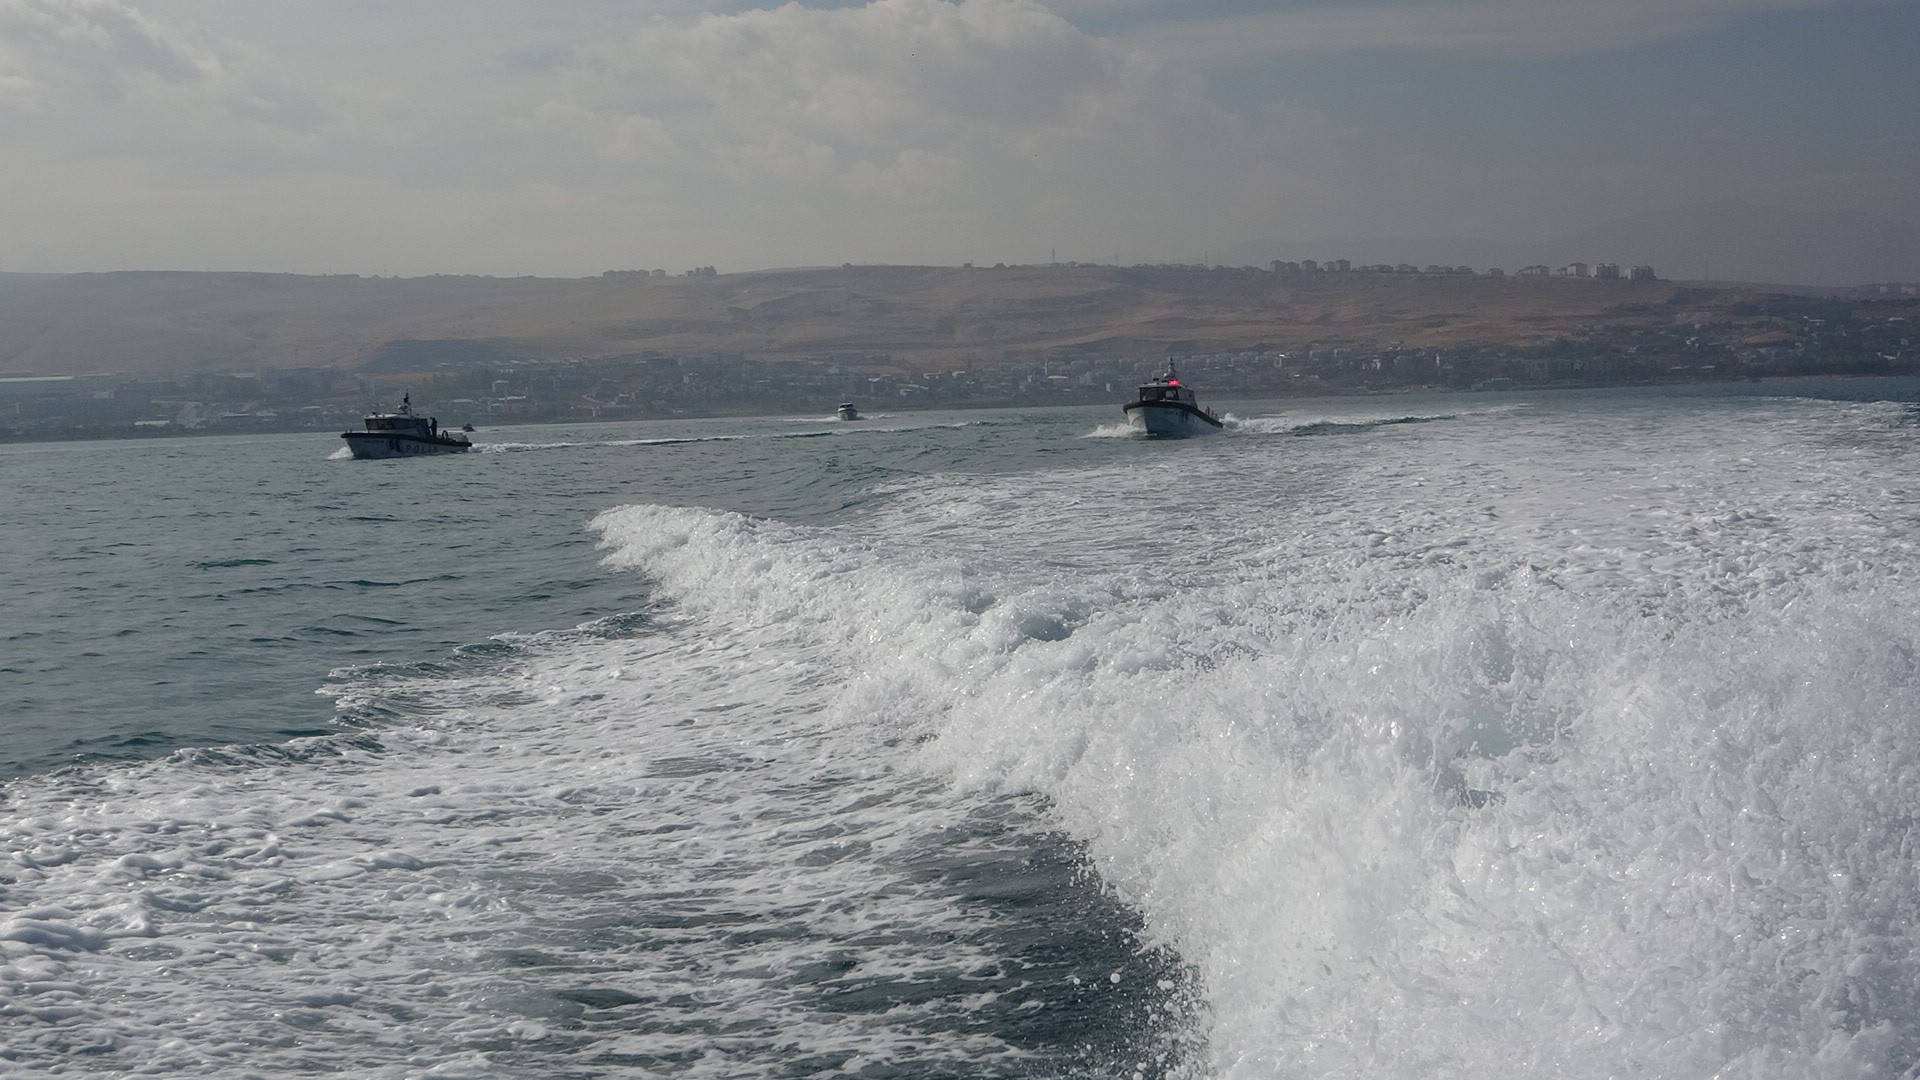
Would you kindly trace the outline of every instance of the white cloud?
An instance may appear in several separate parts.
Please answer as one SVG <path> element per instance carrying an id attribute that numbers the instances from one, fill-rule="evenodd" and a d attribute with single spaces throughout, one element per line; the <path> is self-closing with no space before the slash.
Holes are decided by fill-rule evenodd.
<path id="1" fill-rule="evenodd" d="M 114 0 L 0 0 L 0 37 L 15 64 L 29 63 L 51 73 L 60 70 L 83 77 L 97 90 L 108 93 L 123 93 L 130 80 L 143 75 L 174 84 L 218 79 L 220 65 L 216 57 Z"/>
<path id="2" fill-rule="evenodd" d="M 1089 148 L 1134 144 L 1145 153 L 1231 123 L 1194 82 L 1172 75 L 1145 55 L 1090 37 L 1031 0 L 879 0 L 864 7 L 814 11 L 798 5 L 676 22 L 657 20 L 623 41 L 584 52 L 573 71 L 577 107 L 613 128 L 646 116 L 687 150 L 723 163 L 758 163 L 782 181 L 838 181 L 861 191 L 885 187 L 906 198 L 915 183 L 937 193 L 985 162 L 1060 165 Z"/>
<path id="3" fill-rule="evenodd" d="M 1325 3 L 1249 13 L 1237 11 L 1208 16 L 1203 8 L 1163 9 L 1165 16 L 1126 0 L 1055 0 L 1064 10 L 1125 12 L 1133 24 L 1125 39 L 1171 62 L 1227 65 L 1302 53 L 1377 50 L 1553 55 L 1600 52 L 1698 35 L 1752 15 L 1850 4 L 1859 0 L 1432 0 L 1422 3 Z"/>
<path id="4" fill-rule="evenodd" d="M 527 94 L 510 122 L 468 117 L 529 141 L 511 149 L 572 197 L 579 215 L 604 215 L 617 206 L 642 247 L 670 237 L 696 246 L 669 261 L 769 265 L 811 261 L 948 261 L 1042 257 L 1050 246 L 1083 258 L 1162 258 L 1190 247 L 1224 216 L 1261 214 L 1290 173 L 1265 163 L 1288 126 L 1245 121 L 1211 99 L 1199 76 L 1167 68 L 1149 54 L 1084 32 L 1033 0 L 875 0 L 863 6 L 820 9 L 801 6 L 649 18 L 626 32 L 537 49 L 537 61 L 507 64 Z M 506 154 L 476 167 L 496 169 L 509 181 L 516 166 Z M 491 103 L 509 102 L 496 86 Z"/>
<path id="5" fill-rule="evenodd" d="M 738 182 L 751 182 L 763 179 L 789 184 L 809 184 L 834 176 L 840 172 L 838 156 L 832 147 L 798 133 L 787 130 L 768 130 L 759 139 L 726 143 L 715 148 L 718 163 L 726 176 Z"/>
<path id="6" fill-rule="evenodd" d="M 518 126 L 523 134 L 550 132 L 565 133 L 589 146 L 594 154 L 605 161 L 625 166 L 652 161 L 673 151 L 672 137 L 666 125 L 651 117 L 643 115 L 607 115 L 596 112 L 574 101 L 548 101 L 536 107 L 525 123 Z"/>
<path id="7" fill-rule="evenodd" d="M 1437 50 L 1466 71 L 1485 57 L 1614 48 L 1723 26 L 1750 14 L 1825 0 L 1304 0 L 1055 0 L 830 0 L 742 10 L 745 0 L 336 0 L 298 5 L 235 0 L 0 0 L 0 232 L 10 239 L 0 269 L 157 265 L 298 268 L 324 255 L 319 269 L 571 273 L 634 265 L 750 267 L 808 262 L 1001 260 L 1182 258 L 1250 236 L 1414 233 L 1575 219 L 1600 203 L 1672 202 L 1675 175 L 1708 189 L 1739 173 L 1729 154 L 1687 156 L 1624 129 L 1605 132 L 1590 158 L 1641 163 L 1649 171 L 1611 183 L 1605 170 L 1572 173 L 1528 147 L 1524 133 L 1463 148 L 1388 124 L 1363 68 L 1393 56 L 1358 57 L 1352 84 L 1310 86 L 1314 108 L 1276 98 L 1271 85 L 1307 86 L 1299 79 L 1208 78 L 1231 66 L 1268 64 L 1281 77 L 1290 56 L 1316 50 Z M 1878 179 L 1901 166 L 1881 149 L 1882 170 L 1853 184 L 1870 206 L 1911 187 Z M 1436 63 L 1435 110 L 1446 107 L 1448 63 Z M 1785 63 L 1782 78 L 1817 79 Z"/>
<path id="8" fill-rule="evenodd" d="M 315 100 L 272 78 L 264 61 L 238 45 L 187 32 L 151 18 L 121 0 L 0 0 L 0 105 L 10 104 L 17 120 L 41 119 L 44 133 L 67 137 L 72 145 L 104 137 L 153 145 L 176 139 L 190 144 L 214 136 L 219 128 L 254 139 L 266 138 L 290 150 L 311 145 L 335 119 Z"/>
<path id="9" fill-rule="evenodd" d="M 906 202 L 929 202 L 962 189 L 969 172 L 967 164 L 958 158 L 913 149 L 899 151 L 894 161 L 884 166 L 863 160 L 845 174 L 844 183 L 854 194 Z"/>
<path id="10" fill-rule="evenodd" d="M 1056 246 L 1066 258 L 1176 258 L 1284 212 L 1321 213 L 1352 199 L 1304 161 L 1336 159 L 1352 136 L 1316 113 L 1279 106 L 1238 115 L 1211 99 L 1201 76 L 1078 28 L 1036 0 L 875 0 L 862 6 L 657 14 L 635 20 L 629 8 L 561 1 L 537 11 L 488 0 L 396 6 L 357 2 L 281 14 L 234 0 L 0 0 L 0 94 L 38 100 L 37 127 L 0 115 L 0 144 L 18 161 L 36 159 L 35 205 L 0 209 L 0 225 L 57 252 L 62 242 L 43 222 L 85 220 L 114 235 L 100 250 L 206 249 L 184 223 L 244 212 L 262 263 L 279 268 L 324 249 L 341 268 L 347 243 L 393 248 L 408 268 L 582 273 L 630 262 L 746 266 L 825 261 L 947 261 L 1039 258 Z M 389 257 L 368 254 L 361 271 L 388 266 Z M 483 235 L 488 262 L 466 262 Z M 116 201 L 99 194 L 117 182 L 130 192 Z M 451 206 L 484 218 L 460 224 Z"/>

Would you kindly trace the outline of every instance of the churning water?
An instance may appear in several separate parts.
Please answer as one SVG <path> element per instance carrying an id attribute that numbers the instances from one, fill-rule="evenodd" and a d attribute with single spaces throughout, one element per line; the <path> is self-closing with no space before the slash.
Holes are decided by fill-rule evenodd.
<path id="1" fill-rule="evenodd" d="M 11 517 L 0 529 L 9 772 L 0 862 L 0 1071 L 10 1075 L 629 1077 L 1901 1077 L 1920 1067 L 1920 602 L 1917 413 L 1897 401 L 1643 393 L 1373 399 L 1237 406 L 1225 433 L 1175 444 L 1116 437 L 1111 409 L 893 415 L 852 424 L 771 419 L 478 432 L 481 452 L 456 458 L 356 463 L 314 436 L 0 449 Z M 1854 396 L 1914 398 L 1912 384 L 1859 383 Z"/>

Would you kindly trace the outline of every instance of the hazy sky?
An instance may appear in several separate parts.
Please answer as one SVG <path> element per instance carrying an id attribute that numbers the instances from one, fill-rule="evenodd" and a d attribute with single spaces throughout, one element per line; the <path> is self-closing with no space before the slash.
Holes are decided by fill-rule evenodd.
<path id="1" fill-rule="evenodd" d="M 1733 197 L 1776 207 L 1855 210 L 1920 223 L 1920 2 L 1865 0 L 894 0 L 773 5 L 724 0 L 0 0 L 0 270 L 227 269 L 311 272 L 587 275 L 614 268 L 743 269 L 852 262 L 962 263 L 1187 259 L 1249 239 L 1460 235 L 1512 241 L 1550 235 L 1623 215 Z"/>

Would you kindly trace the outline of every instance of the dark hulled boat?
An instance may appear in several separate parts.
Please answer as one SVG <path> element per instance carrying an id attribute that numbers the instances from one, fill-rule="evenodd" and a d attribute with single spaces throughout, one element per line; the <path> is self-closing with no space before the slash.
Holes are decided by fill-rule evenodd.
<path id="1" fill-rule="evenodd" d="M 364 430 L 344 432 L 342 436 L 355 458 L 369 459 L 466 452 L 473 447 L 470 440 L 438 425 L 437 418 L 421 417 L 414 414 L 407 394 L 398 412 L 370 414 L 364 418 Z"/>
<path id="2" fill-rule="evenodd" d="M 1176 437 L 1204 434 L 1221 429 L 1223 424 L 1211 411 L 1198 406 L 1193 390 L 1181 384 L 1171 360 L 1164 374 L 1137 387 L 1134 398 L 1122 407 L 1131 427 L 1151 436 Z"/>

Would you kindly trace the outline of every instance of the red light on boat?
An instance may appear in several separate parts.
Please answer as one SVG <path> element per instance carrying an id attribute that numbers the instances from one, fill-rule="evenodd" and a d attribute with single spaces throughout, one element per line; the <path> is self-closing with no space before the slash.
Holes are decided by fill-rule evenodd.
<path id="1" fill-rule="evenodd" d="M 1167 379 L 1167 385 L 1172 386 L 1176 386 L 1180 385 L 1178 379 Z"/>

